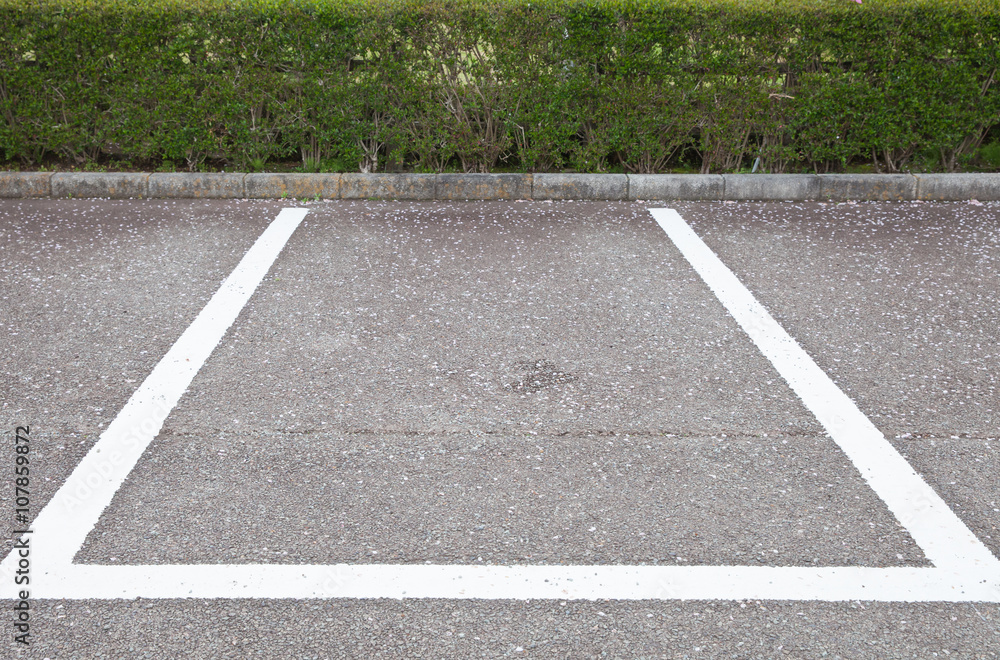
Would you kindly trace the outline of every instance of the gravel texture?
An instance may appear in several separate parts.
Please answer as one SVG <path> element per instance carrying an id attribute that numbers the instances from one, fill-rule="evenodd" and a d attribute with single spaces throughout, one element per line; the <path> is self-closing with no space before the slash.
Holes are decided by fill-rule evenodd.
<path id="1" fill-rule="evenodd" d="M 356 202 L 310 202 L 310 213 L 93 531 L 77 561 L 104 563 L 380 562 L 824 565 L 924 565 L 921 553 L 656 226 L 646 210 L 663 202 Z M 967 201 L 951 203 L 671 203 L 995 554 L 1000 550 L 996 447 L 1000 350 L 1000 203 Z M 7 640 L 0 648 L 17 658 L 473 657 L 998 658 L 1000 614 L 997 604 L 946 604 L 730 602 L 136 600 L 132 601 L 32 601 L 34 646 L 26 652 Z M 287 200 L 92 200 L 0 201 L 0 422 L 33 427 L 33 510 L 38 511 Z M 0 488 L 0 507 L 10 511 L 10 491 Z"/>

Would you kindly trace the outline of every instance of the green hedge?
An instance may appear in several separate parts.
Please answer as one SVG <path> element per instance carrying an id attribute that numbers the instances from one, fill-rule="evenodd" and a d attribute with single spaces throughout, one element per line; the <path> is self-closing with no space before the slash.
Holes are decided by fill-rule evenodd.
<path id="1" fill-rule="evenodd" d="M 72 164 L 116 161 L 136 167 L 157 166 L 163 159 L 191 169 L 210 164 L 255 170 L 289 158 L 301 159 L 304 168 L 379 171 L 390 169 L 492 171 L 497 169 L 656 172 L 686 165 L 710 172 L 745 169 L 758 158 L 760 171 L 835 171 L 864 162 L 884 172 L 919 166 L 951 171 L 967 167 L 975 151 L 1000 127 L 1000 0 L 865 0 L 863 6 L 849 0 L 413 0 L 0 0 L 0 155 L 24 168 L 55 160 Z"/>

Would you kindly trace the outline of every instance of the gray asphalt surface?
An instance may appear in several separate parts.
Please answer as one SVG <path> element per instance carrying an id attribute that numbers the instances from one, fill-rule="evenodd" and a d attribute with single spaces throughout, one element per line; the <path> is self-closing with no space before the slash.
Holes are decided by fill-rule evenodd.
<path id="1" fill-rule="evenodd" d="M 860 478 L 851 478 L 832 441 L 798 439 L 787 445 L 762 444 L 758 439 L 655 438 L 648 436 L 494 436 L 308 435 L 263 434 L 214 436 L 210 447 L 203 436 L 166 436 L 96 528 L 78 559 L 87 563 L 353 563 L 620 564 L 923 565 L 922 554 Z"/>
<path id="2" fill-rule="evenodd" d="M 410 563 L 924 565 L 923 555 L 671 244 L 644 209 L 666 204 L 318 202 L 132 473 L 76 559 L 85 563 Z M 996 448 L 1000 348 L 1000 204 L 675 203 L 679 212 L 993 551 L 1000 550 Z M 998 605 L 729 602 L 177 601 L 37 601 L 34 657 L 495 657 L 998 657 Z M 285 203 L 236 201 L 38 201 L 0 203 L 0 330 L 10 339 L 0 347 L 0 416 L 5 428 L 31 423 L 36 461 L 44 475 L 31 501 L 36 512 Z M 5 489 L 0 506 L 13 508 Z"/>
<path id="3" fill-rule="evenodd" d="M 996 452 L 1000 438 L 1000 220 L 998 203 L 905 203 L 889 204 L 866 203 L 824 204 L 676 205 L 683 216 L 833 380 L 858 403 L 861 409 L 996 555 L 1000 556 L 1000 463 Z"/>
<path id="4" fill-rule="evenodd" d="M 0 345 L 0 415 L 11 434 L 17 425 L 31 425 L 32 449 L 45 477 L 34 480 L 31 503 L 37 513 L 180 334 L 188 326 L 278 211 L 274 205 L 235 204 L 225 205 L 165 200 L 141 206 L 103 201 L 4 201 L 0 205 L 0 332 L 6 338 Z"/>

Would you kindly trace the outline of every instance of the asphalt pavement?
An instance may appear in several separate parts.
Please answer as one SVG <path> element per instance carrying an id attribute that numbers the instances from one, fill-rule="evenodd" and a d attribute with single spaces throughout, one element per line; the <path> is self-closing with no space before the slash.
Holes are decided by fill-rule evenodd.
<path id="1" fill-rule="evenodd" d="M 97 566 L 284 565 L 609 567 L 706 566 L 929 568 L 933 563 L 778 370 L 761 352 L 650 214 L 649 208 L 672 207 L 990 551 L 1000 557 L 1000 222 L 998 202 L 724 202 L 109 200 L 0 200 L 0 429 L 12 438 L 16 426 L 31 425 L 33 516 L 41 511 L 284 207 L 309 210 L 74 555 L 76 564 Z M 1000 657 L 1000 602 L 835 600 L 819 588 L 803 599 L 611 599 L 271 598 L 49 598 L 32 600 L 31 649 L 4 640 L 14 657 L 704 657 L 767 658 Z M 13 521 L 13 484 L 0 487 L 0 509 Z"/>

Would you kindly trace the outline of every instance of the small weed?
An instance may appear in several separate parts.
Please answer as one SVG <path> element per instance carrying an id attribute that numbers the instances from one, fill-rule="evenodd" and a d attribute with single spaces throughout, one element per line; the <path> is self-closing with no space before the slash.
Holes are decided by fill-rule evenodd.
<path id="1" fill-rule="evenodd" d="M 159 167 L 155 170 L 158 172 L 176 172 L 176 167 L 174 162 L 169 160 L 163 160 Z"/>
<path id="2" fill-rule="evenodd" d="M 352 166 L 343 157 L 336 157 L 338 158 L 328 159 L 323 161 L 319 171 L 325 173 L 335 173 L 348 172 L 352 171 Z"/>
<path id="3" fill-rule="evenodd" d="M 251 159 L 250 164 L 250 168 L 255 172 L 264 172 L 266 165 L 266 159 L 262 157 L 256 157 Z"/>
<path id="4" fill-rule="evenodd" d="M 307 157 L 303 159 L 302 172 L 307 173 L 315 173 L 319 172 L 321 163 L 319 158 Z"/>

